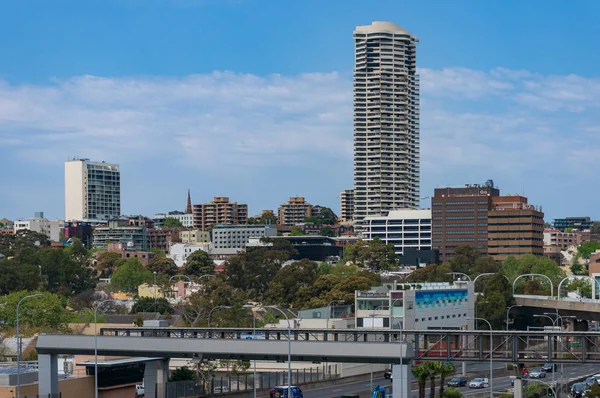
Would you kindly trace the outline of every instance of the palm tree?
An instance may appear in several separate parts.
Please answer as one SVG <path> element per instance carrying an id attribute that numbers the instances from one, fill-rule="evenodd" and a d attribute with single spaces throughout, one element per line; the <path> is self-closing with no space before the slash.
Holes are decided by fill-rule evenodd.
<path id="1" fill-rule="evenodd" d="M 418 384 L 418 398 L 425 398 L 425 391 L 426 383 L 429 377 L 429 370 L 426 366 L 422 365 L 418 365 L 411 368 L 411 372 L 417 380 Z"/>
<path id="2" fill-rule="evenodd" d="M 451 364 L 439 364 L 441 365 L 439 371 L 440 378 L 440 382 L 439 397 L 443 397 L 444 390 L 445 386 L 445 381 L 446 377 L 451 375 L 454 373 L 455 369 L 453 365 Z"/>
<path id="3" fill-rule="evenodd" d="M 441 363 L 437 362 L 428 362 L 424 365 L 428 370 L 428 374 L 430 382 L 430 398 L 435 398 L 435 380 L 436 376 L 440 373 L 440 369 L 442 365 Z"/>

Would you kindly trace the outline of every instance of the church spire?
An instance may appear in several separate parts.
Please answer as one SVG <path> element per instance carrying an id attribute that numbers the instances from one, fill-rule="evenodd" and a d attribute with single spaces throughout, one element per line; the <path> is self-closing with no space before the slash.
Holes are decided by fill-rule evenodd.
<path id="1" fill-rule="evenodd" d="M 192 206 L 191 199 L 190 190 L 188 189 L 187 201 L 186 214 L 191 214 L 192 212 Z"/>

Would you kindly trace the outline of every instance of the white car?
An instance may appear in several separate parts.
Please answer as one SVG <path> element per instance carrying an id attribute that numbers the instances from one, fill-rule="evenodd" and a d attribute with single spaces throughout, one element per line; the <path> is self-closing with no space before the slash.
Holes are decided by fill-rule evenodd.
<path id="1" fill-rule="evenodd" d="M 227 386 L 218 386 L 213 388 L 213 393 L 216 394 L 220 394 L 229 393 L 229 390 Z"/>
<path id="2" fill-rule="evenodd" d="M 136 397 L 141 397 L 145 395 L 144 387 L 143 383 L 142 385 L 136 385 Z"/>
<path id="3" fill-rule="evenodd" d="M 469 384 L 469 388 L 485 388 L 489 387 L 489 382 L 488 378 L 474 378 Z"/>
<path id="4" fill-rule="evenodd" d="M 542 370 L 534 370 L 529 373 L 529 377 L 533 379 L 545 378 L 547 373 Z"/>

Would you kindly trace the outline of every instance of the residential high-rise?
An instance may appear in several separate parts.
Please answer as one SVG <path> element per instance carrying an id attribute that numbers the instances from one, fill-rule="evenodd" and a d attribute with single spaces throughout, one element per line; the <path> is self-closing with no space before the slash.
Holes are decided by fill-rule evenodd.
<path id="1" fill-rule="evenodd" d="M 487 221 L 488 237 L 488 254 L 495 259 L 501 261 L 510 256 L 518 257 L 528 254 L 539 256 L 544 255 L 544 214 L 539 207 L 528 204 L 528 198 L 516 195 L 492 197 L 492 207 L 488 213 Z"/>
<path id="2" fill-rule="evenodd" d="M 313 208 L 311 204 L 305 201 L 305 198 L 301 197 L 291 197 L 288 202 L 281 205 L 278 210 L 279 225 L 295 225 L 304 222 L 305 218 L 311 217 L 312 215 Z"/>
<path id="3" fill-rule="evenodd" d="M 248 208 L 247 204 L 239 204 L 236 202 L 230 202 L 228 197 L 214 197 L 213 201 L 203 204 L 199 204 L 193 205 L 193 218 L 194 228 L 200 229 L 204 231 L 211 229 L 214 225 L 221 224 L 229 225 L 234 224 L 247 224 L 248 220 Z"/>
<path id="4" fill-rule="evenodd" d="M 354 32 L 355 51 L 354 90 L 354 219 L 360 222 L 367 216 L 385 216 L 389 211 L 402 208 L 414 209 L 419 207 L 419 167 L 420 163 L 419 154 L 419 79 L 416 69 L 416 46 L 419 39 L 392 22 L 374 22 L 367 26 L 358 26 Z"/>
<path id="5" fill-rule="evenodd" d="M 93 162 L 88 159 L 74 159 L 65 162 L 65 221 L 106 221 L 119 216 L 121 212 L 120 199 L 120 170 L 118 165 L 101 162 Z"/>
<path id="6" fill-rule="evenodd" d="M 347 222 L 353 220 L 354 208 L 354 189 L 347 189 L 340 193 L 340 220 Z"/>
<path id="7" fill-rule="evenodd" d="M 486 185 L 468 184 L 464 187 L 458 188 L 449 187 L 445 188 L 436 188 L 431 199 L 432 225 L 432 243 L 433 249 L 439 250 L 441 262 L 449 261 L 454 256 L 454 250 L 459 246 L 469 245 L 477 248 L 483 254 L 487 253 L 488 227 L 488 213 L 492 208 L 492 198 L 500 195 L 499 189 L 495 188 L 491 179 Z"/>

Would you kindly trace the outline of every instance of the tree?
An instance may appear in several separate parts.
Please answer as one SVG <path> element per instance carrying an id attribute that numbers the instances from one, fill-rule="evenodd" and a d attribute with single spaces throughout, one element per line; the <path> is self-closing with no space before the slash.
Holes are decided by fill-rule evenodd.
<path id="1" fill-rule="evenodd" d="M 334 225 L 337 224 L 337 216 L 330 208 L 326 207 L 321 207 L 321 209 L 319 215 L 320 220 L 321 218 L 322 224 Z"/>
<path id="2" fill-rule="evenodd" d="M 166 217 L 164 223 L 164 227 L 167 228 L 182 228 L 184 227 L 180 220 L 176 218 L 172 217 Z"/>
<path id="3" fill-rule="evenodd" d="M 331 227 L 327 226 L 321 228 L 320 233 L 321 236 L 334 237 L 338 236 L 337 235 L 335 231 Z"/>
<path id="4" fill-rule="evenodd" d="M 160 274 L 163 274 L 170 277 L 174 275 L 178 272 L 178 267 L 172 259 L 165 257 L 155 257 L 148 262 L 147 268 L 152 272 L 156 272 Z"/>
<path id="5" fill-rule="evenodd" d="M 155 299 L 152 297 L 139 297 L 135 302 L 131 309 L 130 314 L 136 314 L 142 312 L 153 312 L 155 311 L 163 315 L 167 313 L 172 314 L 174 311 L 173 307 L 170 304 L 167 299 L 163 298 L 157 298 L 155 307 Z"/>
<path id="6" fill-rule="evenodd" d="M 327 297 L 331 300 L 340 300 L 349 303 L 354 302 L 355 292 L 357 290 L 363 291 L 368 290 L 373 286 L 377 284 L 378 282 L 377 276 L 373 277 L 370 275 L 371 273 L 363 271 L 355 274 L 342 281 L 337 285 L 334 288 Z"/>
<path id="7" fill-rule="evenodd" d="M 71 318 L 62 301 L 58 296 L 48 292 L 45 292 L 39 297 L 30 298 L 22 302 L 19 313 L 20 324 L 26 326 L 38 328 L 48 328 L 63 331 L 68 331 L 68 324 Z M 38 293 L 29 291 L 14 292 L 0 298 L 0 322 L 5 326 L 16 327 L 16 308 L 19 301 L 25 296 Z"/>
<path id="8" fill-rule="evenodd" d="M 429 369 L 423 365 L 419 365 L 411 367 L 411 372 L 417 381 L 418 385 L 418 398 L 425 398 L 425 391 L 426 383 L 429 377 Z"/>
<path id="9" fill-rule="evenodd" d="M 144 283 L 153 283 L 153 273 L 147 269 L 135 258 L 130 258 L 120 265 L 114 273 L 111 279 L 111 286 L 115 289 L 120 290 L 124 292 L 133 293 L 137 292 L 138 287 Z"/>
<path id="10" fill-rule="evenodd" d="M 292 305 L 293 308 L 304 309 L 324 307 L 330 302 L 329 297 L 330 292 L 343 280 L 334 274 L 320 275 L 311 285 L 299 288 Z"/>
<path id="11" fill-rule="evenodd" d="M 423 365 L 427 368 L 429 374 L 430 386 L 430 397 L 435 397 L 435 379 L 438 374 L 439 374 L 442 364 L 438 362 L 427 362 Z"/>
<path id="12" fill-rule="evenodd" d="M 75 311 L 81 311 L 85 309 L 93 308 L 95 304 L 101 300 L 108 298 L 107 294 L 103 292 L 97 292 L 91 289 L 80 293 L 74 296 L 69 300 L 69 307 Z"/>
<path id="13" fill-rule="evenodd" d="M 375 270 L 385 270 L 398 265 L 397 264 L 395 256 L 395 247 L 391 243 L 385 244 L 380 239 L 376 238 L 369 241 L 362 240 L 350 245 L 345 249 L 343 263 L 346 264 L 349 262 L 360 266 L 364 268 Z"/>
<path id="14" fill-rule="evenodd" d="M 506 279 L 502 273 L 498 273 L 487 279 L 488 283 L 484 286 L 483 293 L 483 298 L 476 303 L 478 316 L 482 318 L 487 319 L 495 330 L 499 330 L 504 329 L 506 320 L 506 309 L 515 303 L 512 294 L 512 284 Z"/>
<path id="15" fill-rule="evenodd" d="M 46 289 L 51 292 L 62 295 L 69 296 L 94 288 L 96 284 L 96 279 L 93 271 L 90 267 L 91 260 L 86 250 L 78 239 L 74 239 L 70 247 L 60 250 L 54 250 L 50 248 L 44 248 L 39 251 L 39 257 L 40 273 L 44 276 Z"/>
<path id="16" fill-rule="evenodd" d="M 593 241 L 589 241 L 584 243 L 577 247 L 577 251 L 580 257 L 584 259 L 589 259 L 589 258 L 592 254 L 598 250 L 600 250 L 600 242 Z"/>
<path id="17" fill-rule="evenodd" d="M 96 269 L 102 278 L 109 278 L 116 269 L 121 262 L 121 254 L 116 252 L 98 252 L 96 256 Z"/>
<path id="18" fill-rule="evenodd" d="M 290 236 L 303 236 L 305 235 L 300 228 L 296 227 L 297 228 L 292 229 L 290 233 Z"/>
<path id="19" fill-rule="evenodd" d="M 453 272 L 459 272 L 469 274 L 471 273 L 476 261 L 481 255 L 477 248 L 471 245 L 462 245 L 457 247 L 454 251 L 454 255 L 450 263 Z"/>
<path id="20" fill-rule="evenodd" d="M 315 282 L 318 276 L 317 272 L 318 264 L 307 259 L 303 259 L 285 266 L 279 270 L 271 282 L 265 298 L 266 303 L 285 307 L 289 307 L 294 300 L 300 289 L 310 286 Z"/>
<path id="21" fill-rule="evenodd" d="M 183 381 L 193 381 L 197 379 L 197 375 L 194 371 L 189 368 L 184 366 L 185 367 L 180 367 L 175 369 L 171 375 L 169 379 L 170 382 Z"/>
<path id="22" fill-rule="evenodd" d="M 208 253 L 203 250 L 196 250 L 188 256 L 186 262 L 182 268 L 182 273 L 189 276 L 194 276 L 199 277 L 203 275 L 213 275 L 215 272 L 215 264 Z"/>
<path id="23" fill-rule="evenodd" d="M 419 268 L 409 274 L 405 280 L 407 282 L 411 283 L 434 282 L 452 282 L 453 278 L 451 274 L 452 271 L 449 263 L 443 263 L 445 264 L 437 265 L 433 264 L 425 267 Z"/>
<path id="24" fill-rule="evenodd" d="M 15 291 L 28 290 L 34 290 L 40 287 L 40 270 L 36 262 L 20 257 L 24 252 L 20 252 L 16 258 L 0 260 L 0 295 L 5 295 Z"/>
<path id="25" fill-rule="evenodd" d="M 455 367 L 451 364 L 445 363 L 440 363 L 440 367 L 438 369 L 438 373 L 440 377 L 440 381 L 439 396 L 442 397 L 446 397 L 445 390 L 444 392 L 445 388 L 446 378 L 451 375 L 455 372 Z M 460 390 L 458 390 L 459 392 L 460 394 Z M 461 397 L 457 397 L 455 398 L 459 398 Z"/>

